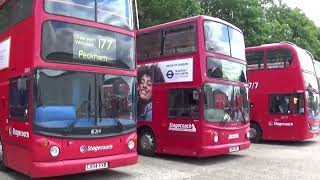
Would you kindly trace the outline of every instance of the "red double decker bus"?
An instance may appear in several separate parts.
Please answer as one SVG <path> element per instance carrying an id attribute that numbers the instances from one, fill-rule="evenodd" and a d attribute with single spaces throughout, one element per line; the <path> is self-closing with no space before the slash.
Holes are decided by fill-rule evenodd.
<path id="1" fill-rule="evenodd" d="M 313 138 L 319 132 L 319 88 L 313 63 L 312 55 L 305 50 L 300 48 L 292 43 L 288 42 L 282 42 L 280 43 L 268 44 L 260 46 L 246 48 L 247 69 L 249 85 L 249 91 L 251 106 L 250 120 L 251 122 L 251 138 L 252 142 L 258 142 L 263 139 L 264 140 L 298 141 Z"/>
<path id="2" fill-rule="evenodd" d="M 138 100 L 137 104 L 138 128 L 138 150 L 141 154 L 151 156 L 157 153 L 162 153 L 186 156 L 205 157 L 228 153 L 246 149 L 250 147 L 249 134 L 249 113 L 248 92 L 245 85 L 246 79 L 245 45 L 242 32 L 236 27 L 220 19 L 203 16 L 197 16 L 144 29 L 137 31 L 137 54 L 138 58 L 137 89 Z"/>
<path id="3" fill-rule="evenodd" d="M 135 67 L 135 35 L 136 9 L 134 0 L 88 0 L 84 1 L 64 0 L 2 0 L 0 6 L 0 93 L 1 97 L 0 120 L 0 132 L 2 148 L 2 159 L 0 164 L 2 169 L 10 168 L 32 177 L 44 177 L 86 172 L 134 164 L 137 162 L 136 142 L 135 91 L 136 72 Z"/>

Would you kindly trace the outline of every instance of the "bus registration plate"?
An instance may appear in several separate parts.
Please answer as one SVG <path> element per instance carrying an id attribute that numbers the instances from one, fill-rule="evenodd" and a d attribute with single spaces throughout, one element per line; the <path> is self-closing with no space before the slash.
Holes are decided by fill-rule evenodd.
<path id="1" fill-rule="evenodd" d="M 234 146 L 236 147 L 231 147 L 229 148 L 229 152 L 236 152 L 240 150 L 240 147 L 238 146 Z"/>
<path id="2" fill-rule="evenodd" d="M 108 168 L 108 163 L 106 162 L 104 162 L 102 163 L 88 164 L 85 166 L 87 172 L 88 171 L 95 170 Z"/>

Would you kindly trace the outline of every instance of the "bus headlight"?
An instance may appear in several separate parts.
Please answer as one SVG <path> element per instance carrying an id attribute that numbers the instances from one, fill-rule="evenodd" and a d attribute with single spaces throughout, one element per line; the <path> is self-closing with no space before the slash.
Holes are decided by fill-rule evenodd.
<path id="1" fill-rule="evenodd" d="M 60 151 L 59 147 L 54 145 L 54 147 L 53 145 L 50 149 L 50 155 L 53 157 L 57 157 L 59 155 Z"/>
<path id="2" fill-rule="evenodd" d="M 134 140 L 130 140 L 129 142 L 128 140 L 128 147 L 131 151 L 135 146 L 135 144 Z"/>
<path id="3" fill-rule="evenodd" d="M 213 139 L 216 144 L 219 140 L 219 136 L 218 135 L 214 135 L 214 138 Z"/>
<path id="4" fill-rule="evenodd" d="M 250 139 L 250 132 L 249 130 L 246 134 L 247 139 Z"/>

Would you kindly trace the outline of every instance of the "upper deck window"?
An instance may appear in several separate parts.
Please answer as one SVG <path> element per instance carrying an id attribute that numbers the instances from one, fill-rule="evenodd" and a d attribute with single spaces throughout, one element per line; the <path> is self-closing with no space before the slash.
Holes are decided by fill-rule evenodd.
<path id="1" fill-rule="evenodd" d="M 320 76 L 320 62 L 315 60 L 314 63 L 316 74 L 319 79 Z"/>
<path id="2" fill-rule="evenodd" d="M 293 61 L 293 57 L 292 54 L 289 49 L 272 49 L 267 51 L 267 66 L 269 69 L 280 68 L 285 68 L 289 66 L 292 62 Z"/>
<path id="3" fill-rule="evenodd" d="M 5 17 L 0 20 L 0 33 L 1 33 L 7 30 L 9 27 L 14 25 L 22 21 L 28 17 L 32 15 L 33 5 L 33 0 L 11 0 L 1 9 L 0 10 L 0 17 Z"/>
<path id="4" fill-rule="evenodd" d="M 212 21 L 205 21 L 204 24 L 205 38 L 205 42 L 206 50 L 208 51 L 234 57 L 243 60 L 245 60 L 245 45 L 243 35 L 241 32 L 228 26 L 227 25 Z"/>
<path id="5" fill-rule="evenodd" d="M 134 51 L 135 47 L 134 38 L 130 36 L 118 33 L 95 28 L 89 27 L 57 21 L 48 21 L 43 25 L 42 36 L 42 57 L 44 60 L 67 63 L 86 64 L 102 66 L 125 69 L 134 69 L 135 65 L 135 55 Z"/>
<path id="6" fill-rule="evenodd" d="M 166 55 L 171 55 L 189 52 L 192 52 L 196 50 L 196 37 L 195 28 L 194 24 L 184 24 L 186 25 L 182 25 L 166 29 L 164 32 L 164 50 L 163 54 Z"/>
<path id="7" fill-rule="evenodd" d="M 187 53 L 193 52 L 197 50 L 196 37 L 197 37 L 196 30 L 196 26 L 194 22 L 188 23 L 152 32 L 143 34 L 137 36 L 137 50 L 138 60 L 142 60 L 146 59 L 155 58 L 163 56 L 169 56 L 178 54 Z"/>
<path id="8" fill-rule="evenodd" d="M 74 17 L 87 20 L 94 21 L 119 27 L 127 29 L 133 30 L 133 0 L 45 0 L 45 10 L 49 13 L 67 16 Z"/>
<path id="9" fill-rule="evenodd" d="M 247 70 L 263 69 L 264 67 L 264 51 L 258 51 L 254 52 L 247 52 L 246 54 L 247 66 Z"/>
<path id="10" fill-rule="evenodd" d="M 313 57 L 304 50 L 305 49 L 298 48 L 297 53 L 298 51 L 299 60 L 301 67 L 304 71 L 308 71 L 312 73 L 315 73 L 313 62 Z"/>
<path id="11" fill-rule="evenodd" d="M 162 31 L 157 31 L 153 32 L 137 36 L 137 52 L 138 60 L 141 59 L 146 59 L 158 57 L 161 55 L 161 47 L 162 35 Z"/>
<path id="12" fill-rule="evenodd" d="M 225 60 L 218 59 L 216 58 L 208 57 L 207 60 L 207 75 L 208 77 L 217 78 L 223 79 L 231 81 L 235 81 L 246 82 L 247 78 L 246 77 L 246 66 L 242 64 Z"/>

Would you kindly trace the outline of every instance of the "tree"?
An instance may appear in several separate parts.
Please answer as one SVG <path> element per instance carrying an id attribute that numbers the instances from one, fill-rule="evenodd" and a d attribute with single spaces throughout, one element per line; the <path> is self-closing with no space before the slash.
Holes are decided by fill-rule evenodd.
<path id="1" fill-rule="evenodd" d="M 151 26 L 180 19 L 197 15 L 201 14 L 203 12 L 198 1 L 196 0 L 169 0 L 171 1 L 165 0 L 139 0 L 138 3 L 139 14 L 140 26 L 142 28 Z"/>
<path id="2" fill-rule="evenodd" d="M 270 38 L 267 42 L 277 42 L 285 40 L 290 41 L 301 47 L 310 51 L 316 58 L 320 58 L 320 30 L 301 10 L 297 8 L 293 9 L 289 7 L 285 4 L 281 4 L 279 5 L 275 5 L 269 8 L 266 13 L 266 18 L 273 26 L 273 33 L 270 34 Z"/>

